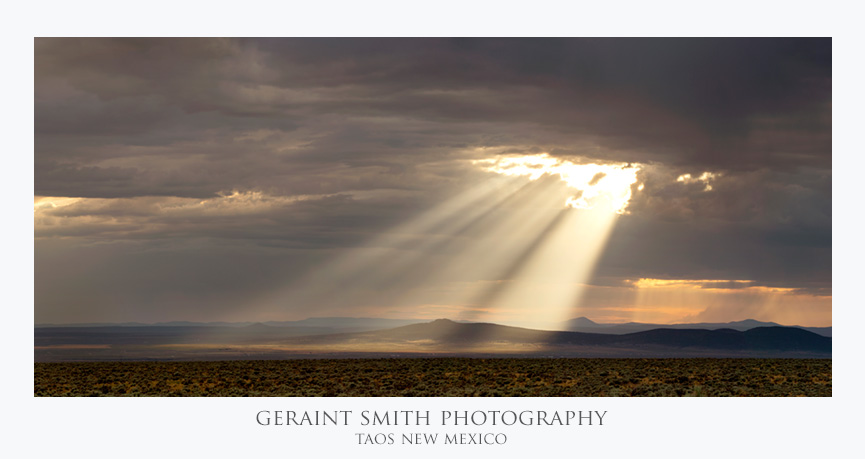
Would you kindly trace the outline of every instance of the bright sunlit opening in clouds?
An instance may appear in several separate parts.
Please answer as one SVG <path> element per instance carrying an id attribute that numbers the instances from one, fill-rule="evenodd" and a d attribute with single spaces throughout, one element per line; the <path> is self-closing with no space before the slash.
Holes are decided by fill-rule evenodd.
<path id="1" fill-rule="evenodd" d="M 525 176 L 534 181 L 544 175 L 558 175 L 569 187 L 577 190 L 575 195 L 567 199 L 565 205 L 578 209 L 607 209 L 619 214 L 625 213 L 632 194 L 631 186 L 636 182 L 640 166 L 635 164 L 577 164 L 570 161 L 554 158 L 545 153 L 539 155 L 517 156 L 506 156 L 493 159 L 478 160 L 473 163 L 483 166 L 485 170 L 509 176 Z"/>
<path id="2" fill-rule="evenodd" d="M 722 174 L 717 173 L 707 172 L 703 172 L 700 176 L 694 177 L 690 174 L 685 174 L 681 175 L 677 178 L 677 182 L 688 184 L 695 182 L 702 182 L 705 186 L 704 191 L 711 191 L 713 188 L 710 182 L 714 180 Z"/>

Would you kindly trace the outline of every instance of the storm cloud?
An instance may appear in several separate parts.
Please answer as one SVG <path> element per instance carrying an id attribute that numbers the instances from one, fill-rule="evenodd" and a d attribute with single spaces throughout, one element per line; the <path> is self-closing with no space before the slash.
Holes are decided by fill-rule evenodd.
<path id="1" fill-rule="evenodd" d="M 639 278 L 747 280 L 755 285 L 831 296 L 832 147 L 831 104 L 831 39 L 168 39 L 38 38 L 35 44 L 35 152 L 36 322 L 199 320 L 243 319 L 243 307 L 253 297 L 282 287 L 466 190 L 491 177 L 473 162 L 503 155 L 546 155 L 566 161 L 640 165 L 627 213 L 619 216 L 589 283 L 597 288 Z M 416 314 L 382 291 L 382 297 L 363 304 L 340 303 L 331 310 L 354 316 L 376 311 L 406 317 Z M 288 305 L 257 319 L 304 318 L 311 309 Z M 467 230 L 460 233 L 462 248 L 482 240 L 483 232 Z M 423 304 L 447 307 L 444 290 L 436 290 Z M 425 228 L 423 236 L 436 237 L 435 228 Z M 510 280 L 469 278 L 465 282 Z M 484 305 L 462 305 L 465 312 Z"/>

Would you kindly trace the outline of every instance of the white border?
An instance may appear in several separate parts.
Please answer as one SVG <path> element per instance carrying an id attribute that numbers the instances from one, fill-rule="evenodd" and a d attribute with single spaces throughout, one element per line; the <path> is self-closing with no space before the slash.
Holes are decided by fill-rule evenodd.
<path id="1" fill-rule="evenodd" d="M 16 3 L 6 7 L 3 53 L 3 86 L 9 101 L 2 115 L 7 140 L 4 155 L 13 165 L 2 170 L 12 195 L 10 216 L 3 219 L 7 255 L 3 265 L 4 289 L 14 291 L 6 304 L 7 320 L 2 336 L 8 362 L 1 387 L 6 411 L 2 422 L 8 450 L 40 457 L 64 455 L 98 457 L 283 457 L 306 454 L 394 457 L 472 456 L 488 453 L 506 457 L 546 454 L 588 456 L 752 457 L 767 454 L 773 457 L 845 457 L 859 449 L 851 444 L 859 433 L 860 361 L 857 327 L 862 324 L 857 287 L 861 249 L 856 236 L 859 225 L 855 190 L 862 161 L 857 135 L 862 104 L 860 13 L 845 2 L 731 1 L 712 3 L 683 1 L 651 2 L 473 2 L 462 0 L 410 4 L 403 1 L 355 2 L 205 2 L 153 1 L 136 4 L 107 1 Z M 833 219 L 834 322 L 833 397 L 817 399 L 389 399 L 54 399 L 33 397 L 32 372 L 33 239 L 32 230 L 33 36 L 586 36 L 833 36 L 834 136 Z M 406 409 L 438 411 L 444 409 L 520 409 L 606 409 L 606 424 L 600 428 L 514 428 L 505 447 L 365 447 L 353 445 L 352 429 L 322 428 L 261 428 L 253 418 L 260 409 Z"/>

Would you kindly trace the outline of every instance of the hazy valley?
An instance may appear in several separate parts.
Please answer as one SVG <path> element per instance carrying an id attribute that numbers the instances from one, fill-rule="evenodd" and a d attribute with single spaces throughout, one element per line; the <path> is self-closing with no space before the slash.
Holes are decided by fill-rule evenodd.
<path id="1" fill-rule="evenodd" d="M 61 361 L 162 360 L 228 360 L 327 357 L 437 356 L 614 357 L 764 357 L 831 358 L 831 338 L 800 327 L 765 326 L 758 321 L 745 321 L 726 324 L 693 324 L 673 326 L 654 326 L 650 324 L 597 324 L 593 327 L 584 320 L 577 319 L 580 330 L 592 329 L 597 331 L 549 331 L 506 326 L 488 323 L 463 323 L 442 319 L 430 322 L 343 318 L 322 318 L 303 321 L 243 324 L 204 324 L 188 323 L 109 325 L 86 324 L 61 327 L 41 326 L 35 327 L 35 361 L 40 362 Z M 830 328 L 818 330 L 831 336 Z M 620 333 L 632 329 L 640 331 Z"/>

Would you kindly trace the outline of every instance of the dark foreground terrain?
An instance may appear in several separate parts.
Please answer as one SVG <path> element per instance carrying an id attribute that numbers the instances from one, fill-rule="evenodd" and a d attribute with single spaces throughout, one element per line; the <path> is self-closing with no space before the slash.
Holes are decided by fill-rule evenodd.
<path id="1" fill-rule="evenodd" d="M 35 363 L 35 396 L 408 396 L 750 396 L 831 396 L 832 359 L 635 359 L 404 358 L 400 359 L 321 359 L 189 362 L 87 362 Z"/>

